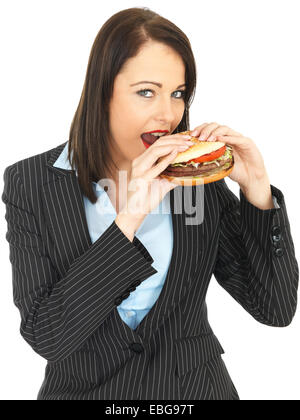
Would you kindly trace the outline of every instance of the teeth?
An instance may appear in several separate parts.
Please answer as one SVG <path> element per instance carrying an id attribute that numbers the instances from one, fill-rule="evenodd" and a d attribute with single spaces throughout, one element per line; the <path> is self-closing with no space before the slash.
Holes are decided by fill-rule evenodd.
<path id="1" fill-rule="evenodd" d="M 153 132 L 155 133 L 150 133 L 153 135 L 161 137 L 159 136 L 163 136 L 167 133 L 157 133 Z"/>

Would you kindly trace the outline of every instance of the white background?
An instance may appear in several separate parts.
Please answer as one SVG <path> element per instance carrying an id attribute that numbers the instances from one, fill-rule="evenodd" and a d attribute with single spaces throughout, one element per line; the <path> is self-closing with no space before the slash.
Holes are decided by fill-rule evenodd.
<path id="1" fill-rule="evenodd" d="M 5 167 L 20 160 L 49 150 L 68 140 L 69 128 L 81 94 L 89 55 L 92 44 L 103 23 L 116 12 L 131 7 L 148 7 L 172 21 L 184 31 L 190 40 L 196 60 L 198 80 L 195 100 L 191 108 L 191 128 L 206 122 L 217 122 L 228 126 L 254 140 L 263 156 L 271 183 L 284 193 L 298 262 L 300 245 L 299 194 L 299 73 L 299 0 L 208 0 L 199 2 L 178 0 L 124 1 L 66 0 L 36 1 L 34 0 L 1 2 L 0 25 L 1 53 L 1 168 L 0 188 L 3 192 L 3 172 Z M 209 322 L 225 350 L 224 361 L 242 400 L 300 400 L 300 395 L 300 319 L 298 310 L 291 325 L 286 328 L 269 327 L 256 322 L 212 277 L 207 297 Z M 1 255 L 0 312 L 1 327 L 0 366 L 0 399 L 19 400 L 35 400 L 43 380 L 46 361 L 33 351 L 19 333 L 20 315 L 12 300 L 11 265 L 9 259 L 9 246 L 5 238 L 7 227 L 5 219 L 5 204 L 0 202 L 0 251 Z M 229 187 L 239 198 L 239 185 L 226 178 Z"/>

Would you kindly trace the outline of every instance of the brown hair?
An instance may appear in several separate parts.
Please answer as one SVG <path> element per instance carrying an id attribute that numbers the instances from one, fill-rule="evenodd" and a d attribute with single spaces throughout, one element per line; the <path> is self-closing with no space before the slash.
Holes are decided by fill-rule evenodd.
<path id="1" fill-rule="evenodd" d="M 190 43 L 186 35 L 173 23 L 147 8 L 130 8 L 118 12 L 105 22 L 95 38 L 90 54 L 83 88 L 78 106 L 72 121 L 69 134 L 68 157 L 73 170 L 77 170 L 79 183 L 81 190 L 91 203 L 95 203 L 97 199 L 92 186 L 92 181 L 96 182 L 108 176 L 111 172 L 111 163 L 116 166 L 109 152 L 109 107 L 110 99 L 113 93 L 114 80 L 128 59 L 136 56 L 145 43 L 149 41 L 161 42 L 172 48 L 180 55 L 185 65 L 185 81 L 186 85 L 185 104 L 185 109 L 182 120 L 173 133 L 189 130 L 189 109 L 194 97 L 196 86 L 196 66 Z"/>

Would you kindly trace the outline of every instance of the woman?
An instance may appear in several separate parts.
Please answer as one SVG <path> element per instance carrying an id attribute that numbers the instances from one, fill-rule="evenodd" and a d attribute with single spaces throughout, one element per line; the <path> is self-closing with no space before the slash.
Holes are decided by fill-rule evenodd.
<path id="1" fill-rule="evenodd" d="M 216 123 L 204 123 L 196 127 L 193 134 L 207 141 L 221 140 L 233 147 L 235 167 L 229 177 L 240 185 L 240 202 L 223 180 L 205 185 L 203 200 L 196 200 L 196 207 L 203 206 L 204 216 L 202 223 L 187 223 L 187 213 L 184 204 L 181 212 L 174 212 L 175 203 L 183 204 L 181 192 L 191 193 L 194 201 L 201 187 L 179 187 L 158 176 L 180 152 L 191 145 L 179 132 L 189 130 L 189 110 L 196 83 L 196 67 L 190 44 L 184 33 L 172 23 L 148 9 L 132 8 L 116 13 L 101 28 L 92 47 L 82 94 L 71 126 L 69 140 L 51 150 L 16 163 L 6 168 L 4 175 L 5 184 L 2 198 L 5 203 L 13 275 L 14 301 L 21 314 L 21 334 L 34 350 L 47 361 L 44 381 L 38 395 L 38 400 L 91 399 L 160 399 L 239 400 L 238 394 L 221 357 L 224 351 L 207 320 L 206 293 L 212 275 L 259 323 L 280 327 L 289 325 L 295 313 L 299 272 L 282 191 L 270 184 L 261 155 L 253 141 L 230 128 Z M 168 134 L 145 149 L 140 134 L 155 130 L 167 130 Z"/>

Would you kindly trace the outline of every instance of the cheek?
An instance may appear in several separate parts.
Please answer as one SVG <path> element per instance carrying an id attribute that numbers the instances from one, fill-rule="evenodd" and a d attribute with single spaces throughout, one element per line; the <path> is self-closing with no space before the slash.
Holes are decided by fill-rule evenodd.
<path id="1" fill-rule="evenodd" d="M 114 133 L 115 149 L 116 152 L 121 155 L 123 159 L 129 160 L 131 161 L 137 157 L 146 150 L 146 149 L 139 135 L 139 126 L 131 126 L 128 120 L 127 120 L 124 126 L 124 131 L 119 124 Z"/>
<path id="2" fill-rule="evenodd" d="M 114 103 L 111 109 L 111 128 L 113 136 L 116 140 L 119 138 L 126 136 L 131 137 L 138 132 L 139 127 L 144 125 L 144 121 L 142 117 L 142 113 L 139 106 L 138 108 L 133 100 L 133 103 L 128 100 L 121 100 L 121 98 Z"/>
<path id="3" fill-rule="evenodd" d="M 140 137 L 140 135 L 143 131 L 145 127 L 145 123 L 147 116 L 145 111 L 141 110 L 134 101 L 132 102 L 121 95 L 111 102 L 110 111 L 110 130 L 112 135 L 113 147 L 113 153 L 119 156 L 119 159 L 124 159 L 132 161 L 134 159 L 146 150 Z"/>

